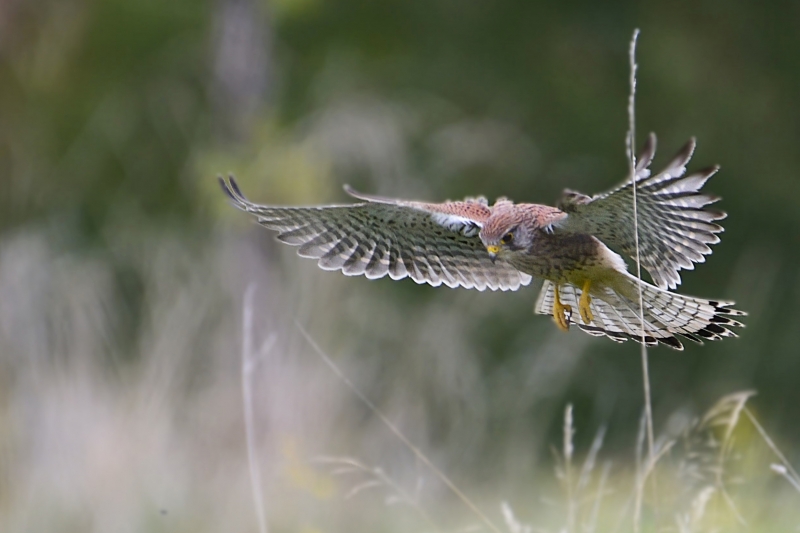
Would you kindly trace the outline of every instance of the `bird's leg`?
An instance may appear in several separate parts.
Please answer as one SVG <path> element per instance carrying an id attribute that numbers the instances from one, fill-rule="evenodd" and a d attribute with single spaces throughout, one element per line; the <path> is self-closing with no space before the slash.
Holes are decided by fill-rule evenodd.
<path id="1" fill-rule="evenodd" d="M 559 287 L 557 283 L 554 283 L 554 299 L 553 314 L 554 320 L 559 328 L 560 329 L 565 332 L 569 330 L 569 321 L 571 317 L 572 309 L 570 305 L 562 303 L 560 299 Z"/>
<path id="2" fill-rule="evenodd" d="M 582 293 L 579 302 L 579 311 L 584 324 L 590 324 L 594 318 L 590 306 L 592 300 L 590 294 L 591 280 L 587 279 L 584 283 L 582 289 Z"/>

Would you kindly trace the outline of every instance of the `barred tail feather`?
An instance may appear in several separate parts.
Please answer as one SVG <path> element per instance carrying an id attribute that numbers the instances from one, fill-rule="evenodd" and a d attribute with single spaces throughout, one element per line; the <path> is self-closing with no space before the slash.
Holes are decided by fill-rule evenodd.
<path id="1" fill-rule="evenodd" d="M 591 324 L 584 324 L 578 312 L 578 305 L 581 295 L 581 289 L 568 284 L 559 286 L 562 303 L 572 306 L 573 312 L 569 320 L 591 335 L 608 337 L 618 343 L 631 339 L 642 343 L 642 326 L 639 311 L 637 284 L 641 283 L 644 312 L 644 344 L 654 346 L 660 343 L 677 350 L 683 350 L 682 338 L 702 344 L 705 340 L 715 340 L 736 335 L 730 328 L 744 326 L 732 316 L 745 316 L 744 312 L 731 308 L 733 302 L 709 300 L 673 293 L 627 275 L 628 287 L 624 296 L 610 287 L 604 287 L 598 292 L 592 291 L 591 310 L 594 316 Z M 554 283 L 545 280 L 534 311 L 541 314 L 552 315 L 554 299 Z"/>

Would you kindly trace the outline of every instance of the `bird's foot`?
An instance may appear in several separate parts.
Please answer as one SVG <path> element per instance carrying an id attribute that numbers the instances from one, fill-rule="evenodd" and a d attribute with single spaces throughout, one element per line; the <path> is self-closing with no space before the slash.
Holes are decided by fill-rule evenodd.
<path id="1" fill-rule="evenodd" d="M 584 324 L 590 324 L 594 318 L 590 307 L 592 299 L 590 295 L 591 280 L 586 280 L 583 286 L 582 293 L 579 302 L 579 312 Z"/>
<path id="2" fill-rule="evenodd" d="M 569 330 L 569 324 L 572 313 L 572 307 L 567 304 L 563 304 L 560 299 L 559 289 L 556 283 L 554 293 L 555 299 L 553 307 L 553 317 L 556 324 L 561 330 L 565 332 Z"/>

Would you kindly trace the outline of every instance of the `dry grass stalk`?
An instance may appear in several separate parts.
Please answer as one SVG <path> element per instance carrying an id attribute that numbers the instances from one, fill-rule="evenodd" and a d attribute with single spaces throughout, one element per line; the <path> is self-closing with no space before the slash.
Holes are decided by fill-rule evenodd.
<path id="1" fill-rule="evenodd" d="M 247 450 L 252 492 L 260 533 L 268 533 L 264 496 L 261 473 L 256 453 L 255 432 L 252 385 L 252 375 L 260 360 L 264 358 L 274 344 L 275 336 L 271 335 L 266 339 L 257 352 L 253 351 L 252 327 L 253 319 L 252 301 L 255 291 L 255 285 L 251 284 L 247 289 L 244 297 L 243 310 L 243 330 L 241 376 L 242 386 L 244 419 L 245 425 Z"/>
<path id="2" fill-rule="evenodd" d="M 345 375 L 334 362 L 319 346 L 300 324 L 296 322 L 296 326 L 305 339 L 317 354 L 336 375 L 359 399 L 417 458 L 421 462 L 464 503 L 479 520 L 485 526 L 494 533 L 501 533 L 499 529 L 449 478 L 429 460 L 427 456 L 404 435 L 364 394 Z"/>

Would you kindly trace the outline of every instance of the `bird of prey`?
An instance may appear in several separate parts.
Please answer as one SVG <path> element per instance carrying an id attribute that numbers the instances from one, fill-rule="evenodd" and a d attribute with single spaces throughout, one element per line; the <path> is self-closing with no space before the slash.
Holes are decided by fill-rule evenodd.
<path id="1" fill-rule="evenodd" d="M 732 308 L 733 302 L 700 298 L 669 292 L 680 283 L 679 271 L 704 261 L 723 228 L 715 222 L 725 217 L 725 213 L 706 207 L 720 198 L 699 192 L 705 182 L 718 171 L 717 165 L 686 175 L 686 166 L 693 153 L 696 141 L 692 138 L 662 171 L 652 176 L 649 167 L 655 153 L 656 137 L 650 134 L 631 177 L 616 189 L 591 197 L 567 189 L 557 207 L 526 203 L 516 204 L 503 197 L 490 206 L 485 197 L 435 203 L 387 198 L 359 193 L 345 185 L 345 191 L 361 202 L 345 205 L 286 207 L 253 204 L 245 197 L 232 177 L 219 182 L 236 207 L 254 215 L 260 224 L 278 232 L 278 240 L 299 247 L 299 255 L 316 259 L 321 268 L 374 279 L 388 275 L 394 280 L 410 277 L 414 282 L 486 290 L 516 290 L 529 284 L 534 276 L 545 280 L 534 310 L 540 314 L 552 315 L 558 327 L 566 332 L 573 323 L 590 334 L 620 342 L 630 339 L 652 346 L 661 343 L 677 350 L 683 349 L 681 338 L 701 342 L 736 335 L 730 328 L 743 326 L 733 318 L 746 314 Z M 623 258 L 613 248 L 636 261 L 633 197 L 633 186 L 637 193 L 640 264 L 653 279 L 653 285 L 630 274 Z M 643 324 L 640 318 L 639 292 L 641 288 Z"/>

